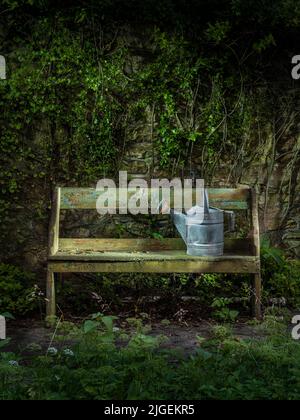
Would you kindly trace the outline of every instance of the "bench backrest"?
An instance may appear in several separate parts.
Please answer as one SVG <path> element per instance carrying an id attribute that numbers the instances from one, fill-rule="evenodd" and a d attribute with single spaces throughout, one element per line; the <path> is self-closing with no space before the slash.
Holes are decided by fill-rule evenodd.
<path id="1" fill-rule="evenodd" d="M 49 252 L 52 257 L 63 244 L 64 249 L 79 248 L 92 249 L 96 248 L 104 251 L 110 248 L 115 249 L 132 251 L 139 250 L 166 249 L 181 249 L 185 246 L 180 239 L 164 239 L 164 241 L 144 239 L 92 239 L 60 239 L 59 230 L 60 214 L 61 210 L 96 210 L 96 203 L 101 193 L 92 188 L 56 188 L 52 205 L 52 214 L 50 226 Z M 252 228 L 250 235 L 252 247 L 254 255 L 259 255 L 259 230 L 256 191 L 250 188 L 210 188 L 208 191 L 210 205 L 225 210 L 250 210 L 251 214 Z M 170 204 L 172 207 L 175 192 L 171 190 L 170 199 Z M 128 200 L 137 190 L 132 191 L 128 190 L 127 195 Z M 155 192 L 149 188 L 148 192 L 149 196 L 149 203 L 151 203 L 151 194 Z M 117 188 L 117 209 L 121 204 L 118 198 L 119 194 Z M 194 188 L 193 193 L 193 201 L 195 204 L 196 191 Z M 239 246 L 243 246 L 241 240 Z"/>
<path id="2" fill-rule="evenodd" d="M 208 188 L 210 205 L 226 210 L 245 210 L 250 208 L 251 202 L 251 189 L 247 188 L 231 189 L 220 189 L 213 188 L 209 189 Z M 96 203 L 99 195 L 104 193 L 91 188 L 60 188 L 60 194 L 59 201 L 60 209 L 66 210 L 77 209 L 91 210 L 96 209 Z M 131 190 L 126 190 L 128 201 L 136 192 L 135 188 Z M 151 195 L 158 191 L 150 188 L 148 189 L 149 203 L 151 202 Z M 170 192 L 170 200 L 171 208 L 174 198 L 174 192 L 173 188 Z M 121 204 L 118 199 L 120 190 L 117 188 L 117 208 L 120 208 Z M 196 190 L 193 188 L 193 202 L 195 203 Z M 107 202 L 105 207 L 109 208 Z M 114 195 L 115 191 L 111 190 Z"/>

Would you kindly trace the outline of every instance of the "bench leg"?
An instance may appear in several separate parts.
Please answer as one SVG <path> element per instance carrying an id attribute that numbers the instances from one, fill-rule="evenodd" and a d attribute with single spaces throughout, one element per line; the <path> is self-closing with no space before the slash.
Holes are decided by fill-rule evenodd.
<path id="1" fill-rule="evenodd" d="M 261 275 L 260 273 L 254 275 L 253 284 L 253 301 L 252 305 L 253 309 L 253 315 L 257 320 L 261 320 L 262 318 L 262 306 L 261 302 L 262 294 L 262 284 Z"/>
<path id="2" fill-rule="evenodd" d="M 46 316 L 55 316 L 56 314 L 56 306 L 55 285 L 55 275 L 52 271 L 48 270 L 47 273 L 47 280 L 46 295 L 47 299 L 46 304 Z"/>

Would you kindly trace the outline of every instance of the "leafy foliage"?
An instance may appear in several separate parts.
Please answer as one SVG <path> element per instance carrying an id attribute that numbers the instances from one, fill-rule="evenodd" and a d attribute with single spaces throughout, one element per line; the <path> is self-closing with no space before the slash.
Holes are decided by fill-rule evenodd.
<path id="1" fill-rule="evenodd" d="M 264 286 L 265 296 L 267 299 L 272 298 L 283 298 L 290 307 L 296 309 L 300 309 L 300 266 L 299 261 L 289 261 L 281 250 L 270 245 L 269 241 L 264 240 L 262 244 L 262 273 L 264 281 Z"/>
<path id="2" fill-rule="evenodd" d="M 211 306 L 215 309 L 214 316 L 215 318 L 220 320 L 221 321 L 229 321 L 234 322 L 238 315 L 238 311 L 232 310 L 229 309 L 228 305 L 232 303 L 233 300 L 229 298 L 215 298 Z"/>
<path id="3" fill-rule="evenodd" d="M 37 308 L 40 298 L 39 296 L 40 292 L 37 286 L 33 285 L 34 276 L 32 274 L 25 272 L 17 267 L 5 264 L 0 264 L 0 312 L 9 319 L 11 313 L 15 315 L 24 315 L 32 311 Z"/>
<path id="4" fill-rule="evenodd" d="M 271 111 L 267 97 L 269 51 L 274 51 L 279 16 L 283 27 L 288 31 L 292 15 L 293 27 L 297 27 L 299 15 L 295 2 L 278 0 L 270 7 L 261 7 L 260 2 L 225 2 L 215 7 L 214 2 L 189 2 L 190 8 L 180 1 L 156 2 L 152 0 L 122 2 L 117 0 L 81 2 L 77 5 L 58 6 L 46 0 L 15 1 L 6 0 L 1 3 L 1 13 L 4 17 L 0 33 L 1 40 L 8 65 L 8 79 L 0 84 L 1 129 L 0 138 L 0 215 L 2 222 L 0 236 L 4 242 L 10 234 L 18 245 L 26 236 L 26 226 L 19 223 L 16 230 L 13 222 L 20 213 L 28 210 L 26 201 L 32 201 L 32 190 L 40 192 L 41 200 L 34 199 L 31 205 L 29 218 L 46 220 L 51 188 L 57 184 L 94 184 L 102 175 L 113 175 L 119 168 L 132 136 L 143 136 L 136 127 L 150 125 L 158 166 L 172 174 L 187 170 L 193 158 L 201 169 L 201 174 L 209 182 L 213 177 L 215 167 L 225 156 L 235 166 L 230 173 L 239 177 L 236 158 L 251 148 L 251 134 L 258 130 L 261 136 Z M 252 83 L 261 80 L 260 89 L 252 89 Z M 139 18 L 139 25 L 133 20 L 132 7 Z M 140 30 L 143 21 L 146 28 Z M 134 36 L 138 30 L 138 41 Z"/>
<path id="5" fill-rule="evenodd" d="M 157 338 L 138 332 L 125 338 L 123 332 L 111 326 L 112 318 L 108 324 L 101 321 L 101 314 L 97 314 L 92 320 L 96 328 L 92 328 L 68 326 L 67 331 L 72 331 L 71 338 L 77 342 L 71 349 L 63 346 L 60 350 L 53 347 L 49 348 L 46 355 L 41 356 L 37 346 L 31 346 L 31 357 L 27 352 L 25 364 L 22 355 L 0 352 L 0 394 L 2 399 L 19 400 L 80 400 L 145 399 L 202 400 L 207 399 L 254 400 L 259 399 L 276 400 L 286 399 L 295 400 L 300 398 L 300 364 L 300 345 L 284 334 L 284 326 L 275 321 L 277 334 L 268 335 L 258 340 L 239 340 L 233 337 L 228 329 L 216 326 L 211 339 L 199 339 L 199 346 L 194 355 L 184 358 L 175 352 L 161 349 Z M 124 340 L 122 346 L 115 343 Z"/>

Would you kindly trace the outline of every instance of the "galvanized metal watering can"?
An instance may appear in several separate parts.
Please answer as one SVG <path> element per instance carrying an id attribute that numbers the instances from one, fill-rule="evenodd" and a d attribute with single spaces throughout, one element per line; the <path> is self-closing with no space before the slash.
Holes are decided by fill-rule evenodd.
<path id="1" fill-rule="evenodd" d="M 200 206 L 196 205 L 186 212 L 186 214 L 170 209 L 170 213 L 174 223 L 183 240 L 185 241 L 187 248 L 187 254 L 194 256 L 222 256 L 224 253 L 224 215 L 226 212 L 229 216 L 229 231 L 234 231 L 235 227 L 235 214 L 231 211 L 226 211 L 213 207 L 209 207 L 209 203 L 207 189 L 204 192 L 204 205 Z M 163 207 L 162 203 L 160 205 L 160 211 Z"/>

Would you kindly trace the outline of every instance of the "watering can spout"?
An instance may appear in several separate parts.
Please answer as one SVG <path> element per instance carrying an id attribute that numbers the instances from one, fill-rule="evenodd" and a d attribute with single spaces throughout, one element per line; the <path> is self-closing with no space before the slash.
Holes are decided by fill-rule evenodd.
<path id="1" fill-rule="evenodd" d="M 163 201 L 161 201 L 158 207 L 159 213 L 164 213 L 169 212 L 169 213 L 174 224 L 177 230 L 184 241 L 187 245 L 187 236 L 186 223 L 187 215 L 179 212 L 173 209 L 170 209 L 167 203 Z"/>

